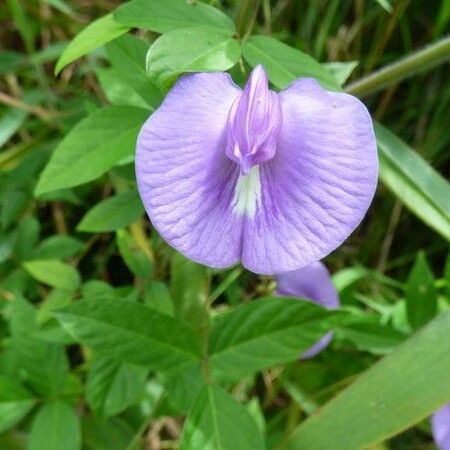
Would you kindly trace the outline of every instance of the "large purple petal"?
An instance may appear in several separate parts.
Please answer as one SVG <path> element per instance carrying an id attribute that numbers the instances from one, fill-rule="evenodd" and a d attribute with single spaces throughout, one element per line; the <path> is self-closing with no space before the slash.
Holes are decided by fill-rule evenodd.
<path id="1" fill-rule="evenodd" d="M 218 268 L 232 265 L 240 259 L 241 251 L 242 216 L 235 214 L 231 207 L 234 196 L 234 191 L 240 168 L 226 156 L 224 149 L 225 132 L 227 117 L 232 104 L 241 91 L 233 83 L 228 74 L 216 73 L 187 75 L 178 80 L 158 110 L 154 112 L 142 128 L 138 138 L 136 158 L 136 172 L 139 191 L 148 214 L 159 233 L 175 248 L 193 260 Z"/>
<path id="2" fill-rule="evenodd" d="M 279 94 L 282 110 L 282 127 L 276 153 L 273 159 L 258 165 L 258 190 L 256 213 L 247 216 L 244 228 L 242 261 L 247 268 L 255 272 L 265 274 L 279 273 L 297 269 L 326 256 L 343 242 L 362 220 L 372 200 L 377 183 L 378 167 L 376 144 L 371 118 L 365 106 L 355 97 L 346 94 L 325 91 L 313 79 L 300 79 Z"/>
<path id="3" fill-rule="evenodd" d="M 450 450 L 450 404 L 447 404 L 436 412 L 433 415 L 431 419 L 433 436 L 436 444 L 439 450 Z"/>
<path id="4" fill-rule="evenodd" d="M 276 276 L 277 284 L 276 294 L 284 296 L 290 296 L 301 297 L 319 304 L 324 307 L 330 309 L 334 309 L 339 307 L 340 303 L 338 294 L 333 284 L 328 270 L 324 264 L 320 262 L 315 262 L 301 269 L 295 271 L 283 273 Z M 330 332 L 323 336 L 320 340 L 302 354 L 300 358 L 305 359 L 314 357 L 326 347 L 332 340 L 333 334 Z"/>

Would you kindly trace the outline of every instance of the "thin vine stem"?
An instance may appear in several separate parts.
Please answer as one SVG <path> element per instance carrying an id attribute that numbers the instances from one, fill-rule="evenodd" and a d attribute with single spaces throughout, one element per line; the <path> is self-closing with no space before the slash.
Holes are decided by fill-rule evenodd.
<path id="1" fill-rule="evenodd" d="M 444 61 L 450 58 L 450 35 L 396 62 L 386 66 L 359 80 L 347 86 L 346 92 L 361 97 L 368 95 L 385 87 L 391 85 L 411 76 L 420 71 L 427 69 Z"/>

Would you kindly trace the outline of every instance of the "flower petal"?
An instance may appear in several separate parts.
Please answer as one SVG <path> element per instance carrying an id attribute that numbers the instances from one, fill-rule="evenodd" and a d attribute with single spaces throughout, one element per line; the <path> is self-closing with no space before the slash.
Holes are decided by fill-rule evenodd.
<path id="1" fill-rule="evenodd" d="M 283 122 L 275 158 L 259 165 L 261 192 L 257 213 L 246 219 L 243 235 L 243 264 L 249 269 L 257 273 L 270 274 L 298 269 L 322 258 L 339 246 L 359 224 L 368 209 L 376 188 L 378 169 L 376 142 L 370 115 L 364 105 L 356 98 L 347 94 L 325 91 L 313 79 L 300 79 L 279 94 L 283 113 Z"/>
<path id="2" fill-rule="evenodd" d="M 331 278 L 328 270 L 324 264 L 320 262 L 315 262 L 301 269 L 290 272 L 283 273 L 276 276 L 277 284 L 276 294 L 284 296 L 290 296 L 301 297 L 312 301 L 326 308 L 333 309 L 338 308 L 340 304 L 339 297 Z M 320 340 L 303 353 L 300 357 L 304 360 L 315 356 L 328 346 L 332 339 L 334 333 L 330 332 L 323 336 Z"/>
<path id="3" fill-rule="evenodd" d="M 145 123 L 138 137 L 136 160 L 136 172 L 139 191 L 150 219 L 163 238 L 179 251 L 191 259 L 216 268 L 231 266 L 240 259 L 241 249 L 242 217 L 234 213 L 231 207 L 235 193 L 234 189 L 239 175 L 239 167 L 226 156 L 224 151 L 225 127 L 231 105 L 241 91 L 233 83 L 228 74 L 220 73 L 203 73 L 187 75 L 178 80 L 161 105 Z"/>
<path id="4" fill-rule="evenodd" d="M 450 404 L 448 404 L 443 407 L 434 413 L 431 419 L 432 425 L 432 429 L 434 440 L 437 446 L 441 450 L 450 450 Z"/>
<path id="5" fill-rule="evenodd" d="M 301 297 L 313 301 L 326 308 L 337 308 L 339 305 L 339 299 L 338 294 L 333 284 L 328 270 L 322 262 L 315 262 L 301 269 L 276 275 L 277 285 L 276 293 L 283 296 L 292 296 Z"/>
<path id="6" fill-rule="evenodd" d="M 332 340 L 333 336 L 333 332 L 329 332 L 323 336 L 318 342 L 314 344 L 307 350 L 300 355 L 301 360 L 302 359 L 309 359 L 314 357 L 322 351 L 329 345 Z"/>

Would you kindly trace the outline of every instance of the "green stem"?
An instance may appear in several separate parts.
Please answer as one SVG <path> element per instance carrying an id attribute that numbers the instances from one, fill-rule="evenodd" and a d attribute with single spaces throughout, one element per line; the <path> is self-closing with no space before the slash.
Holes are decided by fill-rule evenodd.
<path id="1" fill-rule="evenodd" d="M 250 33 L 253 27 L 260 4 L 260 0 L 242 0 L 236 17 L 236 22 L 237 36 L 241 39 L 245 39 Z"/>
<path id="2" fill-rule="evenodd" d="M 243 271 L 243 267 L 242 266 L 238 266 L 238 267 L 231 271 L 221 283 L 215 289 L 211 294 L 208 301 L 208 304 L 211 305 L 225 290 L 240 276 Z"/>
<path id="3" fill-rule="evenodd" d="M 411 76 L 417 72 L 427 69 L 444 61 L 450 58 L 450 36 L 448 36 L 406 57 L 375 72 L 351 84 L 345 89 L 348 93 L 362 97 L 377 91 L 389 85 L 391 85 Z"/>

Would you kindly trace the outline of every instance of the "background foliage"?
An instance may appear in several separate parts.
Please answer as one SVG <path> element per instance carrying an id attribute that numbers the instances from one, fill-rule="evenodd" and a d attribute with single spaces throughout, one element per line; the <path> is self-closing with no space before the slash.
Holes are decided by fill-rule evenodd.
<path id="1" fill-rule="evenodd" d="M 0 449 L 62 450 L 211 449 L 433 449 L 427 416 L 450 399 L 448 342 L 450 326 L 450 263 L 447 255 L 450 236 L 450 188 L 443 175 L 448 173 L 450 132 L 449 36 L 450 2 L 417 0 L 224 1 L 136 0 L 126 3 L 98 0 L 7 0 L 0 13 Z M 215 272 L 188 261 L 168 247 L 150 226 L 136 191 L 133 162 L 135 141 L 139 128 L 180 74 L 193 71 L 229 70 L 238 84 L 244 81 L 252 65 L 264 63 L 274 88 L 282 88 L 299 76 L 314 76 L 328 89 L 343 89 L 364 99 L 376 121 L 381 171 L 377 195 L 365 221 L 342 247 L 327 258 L 344 308 L 333 314 L 305 301 L 273 298 L 274 279 L 256 276 L 239 268 Z M 329 328 L 335 330 L 332 346 L 312 360 L 298 362 L 298 356 Z"/>

